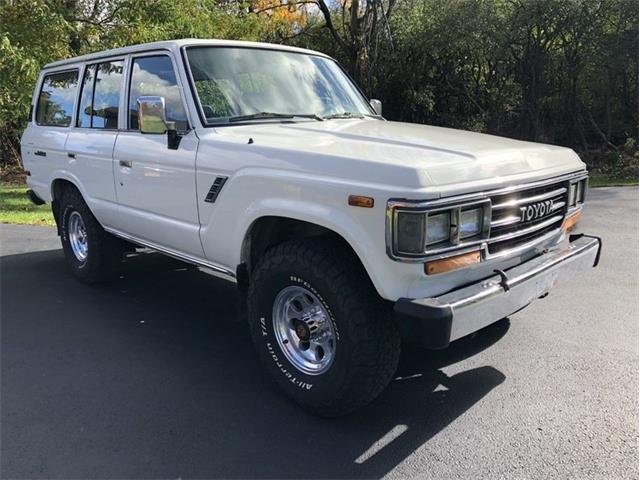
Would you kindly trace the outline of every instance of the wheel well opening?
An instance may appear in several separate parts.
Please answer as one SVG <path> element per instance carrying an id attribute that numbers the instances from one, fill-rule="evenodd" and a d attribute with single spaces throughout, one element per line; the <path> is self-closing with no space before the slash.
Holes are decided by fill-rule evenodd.
<path id="1" fill-rule="evenodd" d="M 314 223 L 283 217 L 269 216 L 260 218 L 252 224 L 244 238 L 241 254 L 241 264 L 238 268 L 238 282 L 241 287 L 243 283 L 248 283 L 248 279 L 259 258 L 268 250 L 285 241 L 317 237 L 325 237 L 341 244 L 357 257 L 352 248 L 344 238 L 332 230 Z"/>
<path id="2" fill-rule="evenodd" d="M 71 182 L 67 180 L 63 179 L 55 179 L 52 184 L 52 204 L 51 202 L 52 211 L 58 230 L 58 235 L 62 234 L 61 233 L 61 222 L 59 221 L 61 200 L 63 195 L 66 190 L 71 188 L 77 190 L 77 187 Z"/>

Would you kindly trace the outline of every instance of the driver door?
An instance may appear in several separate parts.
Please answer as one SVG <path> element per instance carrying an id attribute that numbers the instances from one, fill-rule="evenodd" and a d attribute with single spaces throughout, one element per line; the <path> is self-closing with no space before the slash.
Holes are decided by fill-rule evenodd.
<path id="1" fill-rule="evenodd" d="M 194 131 L 190 130 L 184 101 L 172 56 L 159 52 L 133 56 L 129 60 L 129 85 L 127 99 L 127 128 L 118 135 L 114 151 L 115 184 L 120 217 L 119 224 L 123 232 L 155 246 L 200 258 L 204 256 L 199 237 L 199 224 L 195 183 L 195 164 L 198 141 Z M 178 148 L 174 150 L 167 148 L 167 134 L 141 134 L 138 124 L 137 99 L 142 96 L 160 96 L 165 99 L 166 119 L 175 123 L 178 131 L 184 132 Z"/>

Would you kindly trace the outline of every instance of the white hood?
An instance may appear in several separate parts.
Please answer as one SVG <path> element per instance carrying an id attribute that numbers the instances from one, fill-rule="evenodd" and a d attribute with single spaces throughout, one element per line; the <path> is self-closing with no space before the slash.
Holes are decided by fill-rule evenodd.
<path id="1" fill-rule="evenodd" d="M 343 119 L 320 122 L 271 123 L 218 128 L 215 135 L 219 140 L 246 143 L 251 138 L 253 148 L 279 149 L 288 152 L 295 151 L 301 159 L 316 156 L 325 156 L 325 161 L 309 170 L 316 170 L 319 165 L 328 174 L 345 175 L 349 169 L 360 180 L 389 175 L 396 169 L 406 173 L 408 168 L 414 172 L 412 178 L 417 181 L 406 187 L 434 187 L 461 186 L 476 187 L 483 184 L 500 186 L 514 180 L 545 178 L 584 169 L 584 165 L 571 149 L 446 128 L 370 119 Z M 335 163 L 326 159 L 339 159 L 345 172 L 333 172 Z M 399 173 L 398 179 L 410 177 Z M 363 168 L 358 168 L 356 164 L 363 164 Z M 350 158 L 355 162 L 344 162 Z"/>

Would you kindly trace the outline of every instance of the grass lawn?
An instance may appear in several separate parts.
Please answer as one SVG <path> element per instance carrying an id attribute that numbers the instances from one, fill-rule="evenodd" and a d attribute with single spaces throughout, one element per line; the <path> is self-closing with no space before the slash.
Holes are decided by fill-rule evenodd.
<path id="1" fill-rule="evenodd" d="M 50 205 L 47 204 L 39 206 L 34 205 L 27 197 L 25 193 L 27 189 L 26 185 L 9 183 L 3 183 L 0 183 L 0 223 L 43 225 L 54 226 L 55 222 L 52 214 Z"/>

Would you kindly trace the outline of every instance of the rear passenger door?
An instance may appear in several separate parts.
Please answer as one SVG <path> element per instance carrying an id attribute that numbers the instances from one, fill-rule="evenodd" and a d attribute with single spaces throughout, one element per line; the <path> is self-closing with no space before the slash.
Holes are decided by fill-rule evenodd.
<path id="1" fill-rule="evenodd" d="M 75 125 L 69 133 L 66 145 L 68 168 L 78 179 L 85 191 L 86 200 L 94 214 L 103 225 L 108 227 L 116 225 L 118 221 L 112 155 L 118 133 L 121 99 L 123 95 L 124 59 L 120 58 L 86 65 L 84 69 Z"/>
<path id="2" fill-rule="evenodd" d="M 190 129 L 180 81 L 172 57 L 163 51 L 130 56 L 128 77 L 129 89 L 127 103 L 128 109 L 126 130 L 119 133 L 114 152 L 117 197 L 120 210 L 119 221 L 122 231 L 150 244 L 200 258 L 204 256 L 199 236 L 199 223 L 195 184 L 195 163 L 198 140 L 194 131 Z M 137 99 L 142 96 L 160 96 L 165 99 L 166 119 L 175 123 L 178 131 L 183 133 L 178 150 L 168 149 L 166 134 L 143 134 L 139 132 Z"/>

